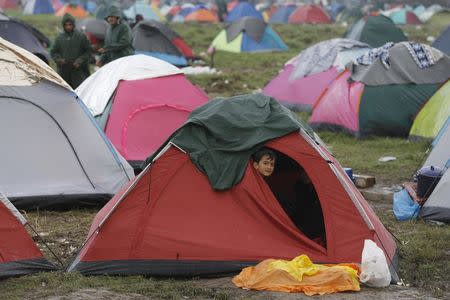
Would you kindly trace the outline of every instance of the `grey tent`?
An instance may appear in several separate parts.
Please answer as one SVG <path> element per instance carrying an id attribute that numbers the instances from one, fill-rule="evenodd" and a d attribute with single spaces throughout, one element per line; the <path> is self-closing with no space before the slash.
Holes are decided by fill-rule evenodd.
<path id="1" fill-rule="evenodd" d="M 152 56 L 163 60 L 177 66 L 186 66 L 189 59 L 195 59 L 193 51 L 183 39 L 179 35 L 164 24 L 153 20 L 143 21 L 136 24 L 133 29 L 133 47 L 137 54 L 143 54 Z"/>
<path id="2" fill-rule="evenodd" d="M 119 155 L 98 127 L 81 100 L 53 70 L 25 51 L 0 38 L 0 49 L 3 59 L 0 64 L 0 137 L 2 144 L 0 151 L 0 189 L 17 208 L 26 208 L 56 206 L 65 206 L 75 203 L 101 203 L 111 198 L 123 184 L 127 183 L 133 176 L 133 171 L 126 161 Z"/>
<path id="3" fill-rule="evenodd" d="M 48 64 L 50 57 L 46 47 L 50 46 L 50 40 L 41 32 L 37 29 L 26 23 L 20 20 L 13 18 L 11 18 L 1 13 L 0 24 L 0 37 L 1 37 L 18 46 L 27 50 L 37 56 Z"/>
<path id="4" fill-rule="evenodd" d="M 448 55 L 450 55 L 450 24 L 437 38 L 433 43 L 432 46 L 440 50 Z"/>
<path id="5" fill-rule="evenodd" d="M 440 130 L 437 136 L 433 141 L 431 146 L 431 150 L 429 150 L 429 154 L 424 163 L 423 166 L 432 166 L 430 165 L 437 166 L 443 168 L 445 164 L 450 157 L 450 116 L 446 122 Z"/>
<path id="6" fill-rule="evenodd" d="M 446 164 L 446 170 L 443 176 L 430 196 L 421 209 L 420 216 L 426 220 L 440 221 L 441 222 L 450 223 L 450 158 Z"/>

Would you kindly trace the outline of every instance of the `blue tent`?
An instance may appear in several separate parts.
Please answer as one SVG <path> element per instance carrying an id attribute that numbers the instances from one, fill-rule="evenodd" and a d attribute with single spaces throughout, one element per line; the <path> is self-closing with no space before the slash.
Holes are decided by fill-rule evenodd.
<path id="1" fill-rule="evenodd" d="M 296 10 L 297 6 L 295 5 L 283 5 L 270 17 L 269 22 L 270 23 L 288 23 L 288 19 L 291 14 Z"/>
<path id="2" fill-rule="evenodd" d="M 252 17 L 257 18 L 261 20 L 265 20 L 264 19 L 261 13 L 257 11 L 255 7 L 251 4 L 246 2 L 240 2 L 230 11 L 225 20 L 227 22 L 233 22 L 243 18 L 244 17 Z"/>
<path id="3" fill-rule="evenodd" d="M 261 20 L 251 17 L 245 17 L 230 24 L 223 30 L 219 34 L 212 42 L 211 46 L 217 50 L 237 53 L 244 52 L 262 52 L 283 51 L 287 51 L 288 48 L 283 41 L 273 29 Z"/>
<path id="4" fill-rule="evenodd" d="M 450 26 L 448 26 L 438 37 L 433 43 L 432 46 L 440 50 L 448 55 L 450 55 Z"/>
<path id="5" fill-rule="evenodd" d="M 336 20 L 338 14 L 346 8 L 345 5 L 344 5 L 340 3 L 335 2 L 328 6 L 327 9 L 328 13 L 329 13 L 333 20 Z"/>

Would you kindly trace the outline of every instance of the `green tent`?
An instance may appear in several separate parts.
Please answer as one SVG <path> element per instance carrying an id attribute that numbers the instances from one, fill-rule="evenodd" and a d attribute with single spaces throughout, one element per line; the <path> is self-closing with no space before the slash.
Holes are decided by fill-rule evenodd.
<path id="1" fill-rule="evenodd" d="M 437 91 L 423 107 L 417 115 L 410 131 L 410 138 L 420 138 L 433 139 L 450 116 L 450 79 Z"/>
<path id="2" fill-rule="evenodd" d="M 366 16 L 362 18 L 357 22 L 344 34 L 344 38 L 356 40 L 366 43 L 373 47 L 379 47 L 383 45 L 388 42 L 394 42 L 394 43 L 408 40 L 402 30 L 395 25 L 391 19 L 382 15 L 377 16 Z"/>

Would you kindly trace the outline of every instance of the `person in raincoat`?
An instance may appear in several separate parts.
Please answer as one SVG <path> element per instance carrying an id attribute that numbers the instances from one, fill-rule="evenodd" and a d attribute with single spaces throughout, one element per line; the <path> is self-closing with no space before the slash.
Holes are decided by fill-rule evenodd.
<path id="1" fill-rule="evenodd" d="M 69 14 L 65 14 L 62 19 L 63 32 L 57 36 L 51 49 L 50 54 L 57 65 L 57 70 L 61 77 L 74 89 L 80 85 L 89 75 L 89 69 L 88 64 L 90 56 L 91 48 L 90 44 L 86 36 L 75 28 L 75 18 Z"/>
<path id="2" fill-rule="evenodd" d="M 98 50 L 100 57 L 97 63 L 98 66 L 102 66 L 116 59 L 126 56 L 134 54 L 134 51 L 132 45 L 132 35 L 130 27 L 125 22 L 121 22 L 121 14 L 119 10 L 116 6 L 111 6 L 108 12 L 106 19 L 110 26 L 107 29 L 104 42 L 104 46 Z"/>

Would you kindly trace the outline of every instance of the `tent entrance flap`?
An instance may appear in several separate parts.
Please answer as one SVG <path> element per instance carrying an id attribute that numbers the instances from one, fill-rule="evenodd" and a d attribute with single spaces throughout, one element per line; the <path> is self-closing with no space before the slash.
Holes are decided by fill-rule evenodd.
<path id="1" fill-rule="evenodd" d="M 326 237 L 324 221 L 321 204 L 315 188 L 310 178 L 305 170 L 294 160 L 288 156 L 278 151 L 274 150 L 277 155 L 274 172 L 266 181 L 283 209 L 297 228 L 308 238 L 326 249 Z"/>

